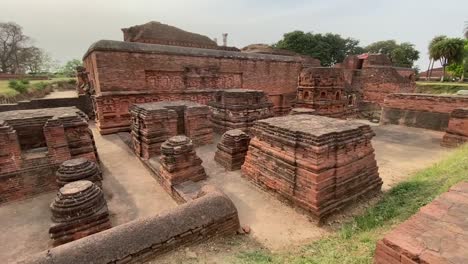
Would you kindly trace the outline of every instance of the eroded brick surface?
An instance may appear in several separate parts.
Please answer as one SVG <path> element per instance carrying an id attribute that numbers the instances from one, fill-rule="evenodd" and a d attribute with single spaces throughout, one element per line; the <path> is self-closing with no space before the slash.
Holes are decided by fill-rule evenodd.
<path id="1" fill-rule="evenodd" d="M 134 152 L 139 156 L 146 159 L 159 155 L 162 143 L 173 136 L 180 135 L 185 135 L 191 138 L 195 145 L 202 145 L 211 143 L 213 139 L 213 130 L 209 118 L 210 112 L 208 106 L 203 105 L 188 101 L 165 101 L 159 102 L 133 105 L 130 110 L 132 115 L 132 137 Z"/>
<path id="2" fill-rule="evenodd" d="M 223 133 L 228 130 L 239 129 L 246 131 L 251 127 L 256 120 L 268 118 L 273 116 L 273 104 L 268 99 L 265 93 L 261 91 L 250 90 L 246 89 L 229 89 L 231 90 L 220 91 L 215 94 L 215 100 L 209 102 L 211 112 L 210 119 L 213 125 L 214 130 L 219 133 Z"/>
<path id="3" fill-rule="evenodd" d="M 397 227 L 378 242 L 373 263 L 379 264 L 400 263 L 422 263 L 426 264 L 445 263 L 468 263 L 468 235 L 466 231 L 468 226 L 468 182 L 464 182 L 456 185 L 429 204 L 420 209 L 418 213 Z"/>
<path id="4" fill-rule="evenodd" d="M 237 129 L 227 131 L 223 134 L 221 140 L 218 144 L 214 159 L 217 162 L 225 168 L 231 171 L 240 169 L 245 160 L 250 140 L 249 135 L 241 130 Z"/>
<path id="5" fill-rule="evenodd" d="M 457 147 L 467 142 L 468 142 L 468 108 L 462 108 L 456 109 L 450 114 L 450 116 L 448 127 L 444 136 L 442 140 L 441 145 L 447 147 Z"/>
<path id="6" fill-rule="evenodd" d="M 242 171 L 243 176 L 260 186 L 275 192 L 310 212 L 316 219 L 320 220 L 340 209 L 344 205 L 360 195 L 379 191 L 383 181 L 379 176 L 371 139 L 375 135 L 368 125 L 319 116 L 309 115 L 291 115 L 257 121 L 251 131 L 253 135 Z"/>
<path id="7" fill-rule="evenodd" d="M 55 178 L 55 169 L 64 161 L 75 158 L 84 158 L 95 162 L 99 161 L 92 133 L 88 126 L 86 117 L 81 111 L 74 107 L 66 107 L 64 108 L 56 108 L 0 112 L 0 189 L 5 190 L 0 193 L 0 203 L 25 198 L 44 192 L 56 189 Z"/>

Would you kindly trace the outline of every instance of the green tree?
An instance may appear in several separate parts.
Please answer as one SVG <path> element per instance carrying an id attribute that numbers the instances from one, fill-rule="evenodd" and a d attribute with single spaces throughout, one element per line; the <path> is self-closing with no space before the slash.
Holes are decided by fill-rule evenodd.
<path id="1" fill-rule="evenodd" d="M 399 44 L 394 40 L 387 40 L 375 42 L 369 45 L 364 50 L 371 53 L 380 53 L 384 54 L 388 56 L 392 62 L 394 66 L 402 67 L 406 67 L 410 68 L 413 67 L 415 61 L 419 59 L 419 52 L 415 49 L 413 44 L 406 42 Z"/>
<path id="2" fill-rule="evenodd" d="M 435 60 L 439 60 L 443 68 L 443 76 L 442 81 L 446 78 L 446 67 L 453 63 L 461 63 L 464 58 L 464 52 L 465 40 L 458 38 L 444 38 L 444 39 L 437 41 L 431 48 L 429 52 L 431 57 Z"/>
<path id="3" fill-rule="evenodd" d="M 60 69 L 60 73 L 66 76 L 72 77 L 75 76 L 76 71 L 76 67 L 81 66 L 82 66 L 82 61 L 77 59 L 73 59 L 69 61 Z"/>
<path id="4" fill-rule="evenodd" d="M 434 49 L 433 47 L 439 42 L 447 38 L 445 35 L 437 35 L 439 36 L 435 36 L 430 42 L 428 46 L 430 62 L 429 63 L 428 70 L 426 73 L 426 79 L 428 80 L 432 76 L 432 72 L 434 65 L 435 61 L 434 56 L 437 54 L 434 54 L 430 53 L 434 51 Z"/>
<path id="5" fill-rule="evenodd" d="M 282 39 L 272 46 L 274 47 L 289 50 L 301 54 L 310 56 L 320 60 L 323 66 L 330 66 L 343 61 L 346 56 L 352 54 L 360 54 L 364 51 L 359 45 L 359 41 L 351 38 L 343 38 L 339 35 L 330 33 L 322 34 L 315 34 L 310 32 L 306 33 L 302 31 L 294 31 L 284 34 L 283 39 Z"/>

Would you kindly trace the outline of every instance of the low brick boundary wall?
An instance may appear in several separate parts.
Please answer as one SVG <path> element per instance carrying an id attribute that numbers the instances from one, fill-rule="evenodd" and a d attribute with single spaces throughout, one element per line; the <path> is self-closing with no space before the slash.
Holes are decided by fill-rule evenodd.
<path id="1" fill-rule="evenodd" d="M 231 200 L 224 194 L 212 186 L 206 186 L 202 188 L 201 197 L 158 215 L 135 220 L 130 222 L 110 229 L 31 256 L 18 263 L 51 264 L 90 263 L 98 264 L 103 263 L 139 263 L 150 260 L 157 256 L 180 246 L 198 242 L 215 236 L 235 234 L 239 227 L 237 210 Z"/>
<path id="2" fill-rule="evenodd" d="M 442 140 L 441 145 L 445 147 L 457 147 L 467 142 L 468 142 L 468 108 L 461 108 L 459 109 L 455 109 L 451 114 L 447 130 Z"/>
<path id="3" fill-rule="evenodd" d="M 63 98 L 37 99 L 33 99 L 29 101 L 21 101 L 17 103 L 13 104 L 0 104 L 0 112 L 19 110 L 37 109 L 46 108 L 69 107 L 74 106 L 81 110 L 91 118 L 94 115 L 91 98 L 85 95 L 81 95 L 77 97 Z"/>
<path id="4" fill-rule="evenodd" d="M 393 124 L 430 129 L 434 130 L 443 131 L 447 128 L 451 112 L 455 109 L 465 107 L 468 105 L 468 96 L 446 95 L 419 94 L 407 93 L 397 93 L 395 94 L 391 94 L 385 97 L 380 123 L 384 125 L 387 124 Z"/>
<path id="5" fill-rule="evenodd" d="M 429 204 L 420 209 L 418 213 L 397 227 L 377 243 L 374 259 L 374 264 L 415 263 L 468 263 L 468 234 L 465 229 L 468 225 L 468 182 L 463 182 L 454 186 L 447 192 L 443 194 Z"/>
<path id="6" fill-rule="evenodd" d="M 0 204 L 24 199 L 32 197 L 42 193 L 50 192 L 58 189 L 58 186 L 56 182 L 55 172 L 58 166 L 44 166 L 26 170 L 3 175 L 0 176 Z"/>

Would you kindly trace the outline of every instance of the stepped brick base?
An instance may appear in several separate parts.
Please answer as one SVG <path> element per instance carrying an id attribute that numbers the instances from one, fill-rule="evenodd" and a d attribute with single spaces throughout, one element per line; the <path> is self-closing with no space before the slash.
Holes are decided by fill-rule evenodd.
<path id="1" fill-rule="evenodd" d="M 217 148 L 214 159 L 217 162 L 228 170 L 232 171 L 240 169 L 245 160 L 245 156 L 247 152 L 250 140 L 249 136 L 241 130 L 236 129 L 234 130 L 230 130 L 223 134 L 221 141 L 218 143 Z"/>
<path id="2" fill-rule="evenodd" d="M 347 203 L 362 195 L 379 191 L 383 182 L 379 176 L 371 140 L 374 134 L 369 125 L 313 115 L 292 115 L 257 121 L 251 131 L 254 137 L 250 141 L 249 149 L 242 170 L 242 175 L 256 184 L 266 189 L 276 193 L 310 212 L 318 221 L 339 210 Z"/>

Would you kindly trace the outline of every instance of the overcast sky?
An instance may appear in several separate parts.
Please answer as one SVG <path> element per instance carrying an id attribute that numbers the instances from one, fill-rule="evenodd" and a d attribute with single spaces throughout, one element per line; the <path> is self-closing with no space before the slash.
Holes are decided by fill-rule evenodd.
<path id="1" fill-rule="evenodd" d="M 92 43 L 101 39 L 123 40 L 122 28 L 144 23 L 152 20 L 158 21 L 220 40 L 223 32 L 229 33 L 229 45 L 240 48 L 253 43 L 264 43 L 271 44 L 279 40 L 285 32 L 296 30 L 311 31 L 319 33 L 331 32 L 360 40 L 362 46 L 381 40 L 394 39 L 398 42 L 412 42 L 421 53 L 421 58 L 417 63 L 423 71 L 427 66 L 427 44 L 433 36 L 440 34 L 461 38 L 464 21 L 468 21 L 468 0 L 391 0 L 386 1 L 372 0 L 256 0 L 170 0 L 166 1 L 156 0 L 0 0 L 1 22 L 13 21 L 21 25 L 25 33 L 34 39 L 35 45 L 44 49 L 61 62 L 81 57 Z"/>

